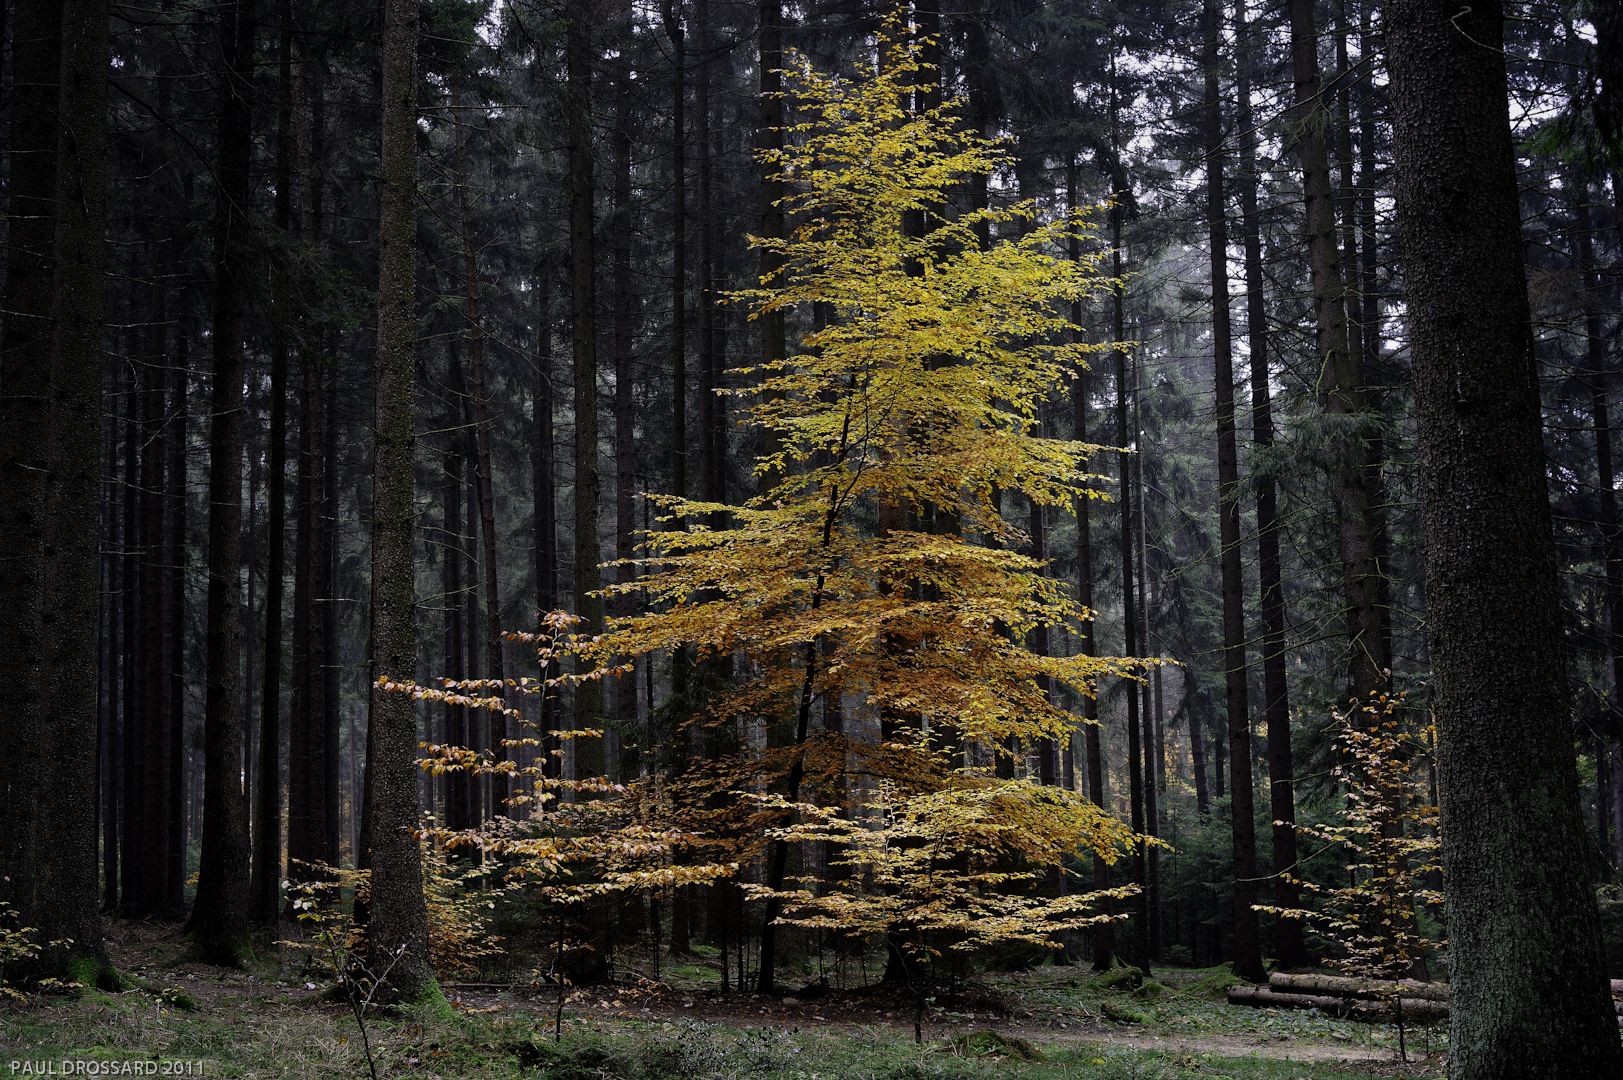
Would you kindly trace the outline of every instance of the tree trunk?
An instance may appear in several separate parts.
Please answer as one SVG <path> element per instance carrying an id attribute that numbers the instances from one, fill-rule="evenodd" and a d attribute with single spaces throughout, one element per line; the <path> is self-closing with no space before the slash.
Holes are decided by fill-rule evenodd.
<path id="1" fill-rule="evenodd" d="M 146 861 L 136 905 L 143 916 L 160 914 L 164 906 L 167 831 L 164 789 L 168 680 L 164 652 L 165 601 L 164 528 L 164 475 L 167 455 L 162 435 L 166 385 L 165 326 L 167 319 L 162 288 L 154 287 L 142 394 L 141 455 L 140 479 L 141 499 L 138 642 L 141 691 L 141 845 Z"/>
<path id="2" fill-rule="evenodd" d="M 615 560 L 622 562 L 614 571 L 619 584 L 628 584 L 636 579 L 637 569 L 624 561 L 633 557 L 635 529 L 635 439 L 633 357 L 635 302 L 632 295 L 631 116 L 632 71 L 628 30 L 621 48 L 621 65 L 615 85 L 615 119 L 612 136 L 613 188 L 611 197 L 612 305 L 615 382 L 613 405 L 615 420 Z M 635 736 L 637 722 L 636 679 L 615 679 L 614 688 L 616 728 L 614 742 L 616 760 L 610 763 L 617 773 L 621 764 L 618 748 L 627 737 L 640 746 L 644 740 Z M 635 596 L 628 591 L 615 597 L 613 614 L 626 618 L 635 612 Z M 625 17 L 629 28 L 629 6 Z"/>
<path id="3" fill-rule="evenodd" d="M 1234 972 L 1255 983 L 1265 976 L 1257 911 L 1256 857 L 1244 616 L 1244 590 L 1242 574 L 1232 339 L 1228 277 L 1228 239 L 1223 167 L 1224 143 L 1219 80 L 1221 7 L 1218 0 L 1205 0 L 1203 10 L 1207 217 L 1209 236 L 1214 354 L 1223 640 L 1231 801 L 1231 846 L 1234 878 L 1233 915 Z"/>
<path id="4" fill-rule="evenodd" d="M 1606 654 L 1612 674 L 1612 692 L 1608 702 L 1605 742 L 1597 749 L 1597 763 L 1607 763 L 1607 789 L 1598 802 L 1610 812 L 1597 824 L 1603 858 L 1609 861 L 1615 847 L 1605 842 L 1617 808 L 1610 806 L 1611 782 L 1610 743 L 1623 733 L 1623 537 L 1620 537 L 1608 402 L 1609 390 L 1601 311 L 1596 304 L 1601 293 L 1600 276 L 1596 269 L 1591 216 L 1588 205 L 1589 184 L 1583 180 L 1575 183 L 1578 244 L 1577 260 L 1584 277 L 1585 296 L 1592 299 L 1586 306 L 1585 320 L 1591 417 L 1595 437 L 1601 554 L 1605 570 Z M 1623 843 L 1623 838 L 1613 837 L 1614 842 Z"/>
<path id="5" fill-rule="evenodd" d="M 255 791 L 254 851 L 250 890 L 253 918 L 257 925 L 275 928 L 280 918 L 280 886 L 282 878 L 281 717 L 282 618 L 285 564 L 286 442 L 289 294 L 285 258 L 279 255 L 272 258 L 272 309 L 270 323 L 270 391 L 265 631 L 258 770 Z M 292 125 L 292 0 L 278 0 L 278 85 L 276 135 L 274 225 L 285 241 L 291 239 Z"/>
<path id="6" fill-rule="evenodd" d="M 1534 353 L 1524 272 L 1514 153 L 1509 129 L 1502 7 L 1493 1 L 1462 12 L 1425 0 L 1391 0 L 1385 23 L 1394 120 L 1394 185 L 1408 289 L 1435 713 L 1438 732 L 1444 880 L 1449 902 L 1451 992 L 1450 1075 L 1456 1080 L 1508 1077 L 1600 1077 L 1623 1072 L 1615 1015 L 1608 997 L 1578 796 Z"/>
<path id="7" fill-rule="evenodd" d="M 577 631 L 590 635 L 603 632 L 603 604 L 595 593 L 601 586 L 598 526 L 600 491 L 598 460 L 598 418 L 594 217 L 594 179 L 592 133 L 592 5 L 585 0 L 569 0 L 566 9 L 566 119 L 568 145 L 572 350 L 575 427 L 574 452 L 574 609 L 583 621 Z M 575 687 L 573 729 L 599 729 L 602 722 L 603 696 L 601 680 L 589 680 Z M 599 776 L 604 766 L 602 738 L 586 736 L 573 739 L 574 775 L 580 778 Z"/>
<path id="8" fill-rule="evenodd" d="M 672 253 L 672 313 L 671 336 L 672 374 L 670 494 L 685 498 L 688 493 L 688 452 L 687 448 L 688 384 L 686 341 L 687 325 L 687 218 L 686 197 L 687 163 L 686 102 L 687 73 L 686 42 L 680 0 L 664 0 L 661 10 L 663 24 L 672 49 L 671 126 L 672 177 L 671 237 Z M 671 952 L 680 956 L 689 953 L 688 907 L 690 894 L 686 885 L 673 894 Z M 689 658 L 686 648 L 674 649 L 671 662 L 671 697 L 679 702 L 688 700 Z M 676 749 L 678 770 L 686 767 L 687 749 Z M 673 520 L 667 527 L 677 531 L 685 526 L 682 520 Z"/>
<path id="9" fill-rule="evenodd" d="M 547 262 L 543 261 L 537 264 L 537 308 L 536 375 L 533 410 L 534 430 L 532 450 L 535 578 L 537 585 L 538 613 L 543 616 L 559 607 L 556 489 L 554 467 L 554 392 L 552 358 L 551 307 L 551 278 Z M 541 765 L 544 775 L 555 780 L 559 775 L 559 762 L 554 754 L 562 744 L 552 732 L 559 726 L 557 691 L 546 693 L 539 713 Z M 557 670 L 538 673 L 547 677 L 557 677 Z M 546 806 L 540 802 L 534 808 L 539 814 Z"/>
<path id="10" fill-rule="evenodd" d="M 189 348 L 185 333 L 177 334 L 174 384 L 169 408 L 172 427 L 168 437 L 168 498 L 172 503 L 168 523 L 167 559 L 170 568 L 168 617 L 169 667 L 166 823 L 165 915 L 179 919 L 185 915 L 184 893 L 187 861 L 186 826 L 186 745 L 185 734 L 186 702 L 185 658 L 187 649 L 186 616 L 188 486 L 187 481 L 187 446 L 189 422 Z"/>
<path id="11" fill-rule="evenodd" d="M 98 909 L 97 808 L 97 644 L 94 633 L 98 598 L 98 505 L 101 434 L 102 315 L 108 8 L 104 0 L 27 1 L 17 4 L 14 45 L 13 178 L 27 181 L 12 190 L 8 269 L 23 271 L 7 301 L 0 414 L 5 460 L 6 535 L 0 542 L 9 605 L 0 650 L 11 698 L 0 777 L 6 808 L 0 832 L 0 894 L 45 947 L 36 960 L 7 966 L 7 976 L 52 975 L 94 984 L 107 964 Z"/>
<path id="12" fill-rule="evenodd" d="M 239 965 L 253 954 L 248 934 L 250 858 L 247 797 L 242 777 L 244 738 L 241 665 L 242 621 L 240 592 L 244 386 L 243 327 L 249 268 L 247 264 L 249 175 L 252 143 L 249 104 L 254 23 L 251 0 L 221 0 L 218 32 L 224 67 L 220 76 L 214 294 L 212 420 L 210 430 L 207 661 L 205 709 L 205 767 L 200 872 L 196 898 L 188 926 L 203 955 L 216 964 Z"/>
<path id="13" fill-rule="evenodd" d="M 1132 478 L 1129 457 L 1124 453 L 1119 456 L 1120 549 L 1124 642 L 1123 656 L 1130 659 L 1139 656 L 1137 637 L 1138 620 L 1134 580 L 1134 524 Z M 1125 689 L 1131 828 L 1140 837 L 1146 832 L 1145 805 L 1137 684 L 1128 682 Z M 1141 887 L 1133 902 L 1134 912 L 1129 960 L 1135 967 L 1146 968 L 1149 961 L 1147 873 L 1145 844 L 1135 840 L 1132 867 L 1133 880 Z M 1116 386 L 1116 441 L 1121 448 L 1132 445 L 1128 408 L 1128 362 L 1125 350 L 1119 346 L 1114 351 Z M 1122 289 L 1118 284 L 1114 294 L 1114 341 L 1121 342 L 1124 338 Z M 1119 244 L 1116 244 L 1117 274 L 1119 280 Z M 1123 211 L 1114 207 L 1112 213 L 1118 217 Z"/>
<path id="14" fill-rule="evenodd" d="M 476 459 L 484 590 L 486 675 L 491 684 L 487 693 L 505 697 L 504 655 L 498 580 L 492 449 L 492 427 L 485 364 L 484 332 L 480 314 L 479 279 L 472 229 L 463 125 L 459 120 L 456 126 L 457 176 L 470 361 L 476 431 Z M 489 713 L 489 747 L 496 762 L 508 761 L 506 714 L 498 711 Z M 504 771 L 491 774 L 492 816 L 508 816 L 509 779 Z"/>
<path id="15" fill-rule="evenodd" d="M 21 911 L 31 900 L 34 859 L 38 858 L 40 773 L 50 765 L 42 739 L 47 703 L 45 597 L 41 591 L 47 567 L 42 540 L 51 523 L 45 519 L 46 466 L 51 450 L 48 427 L 40 421 L 52 406 L 53 343 L 51 322 L 55 258 L 58 118 L 62 11 L 56 0 L 18 0 L 13 27 L 13 92 L 10 126 L 5 315 L 0 343 L 0 545 L 0 588 L 10 600 L 6 619 L 0 619 L 0 674 L 11 698 L 0 761 L 0 789 L 8 812 L 0 815 L 0 896 Z M 116 680 L 109 678 L 108 843 L 116 845 L 118 692 Z M 106 620 L 111 634 L 118 627 L 112 603 Z M 115 560 L 108 560 L 109 584 L 119 573 Z M 109 900 L 117 899 L 116 882 L 108 881 Z M 114 447 L 120 427 L 113 421 Z"/>
<path id="16" fill-rule="evenodd" d="M 428 950 L 428 923 L 417 838 L 416 711 L 408 695 L 379 689 L 376 682 L 415 678 L 416 662 L 413 525 L 415 516 L 414 447 L 415 260 L 417 193 L 416 160 L 416 53 L 419 15 L 418 0 L 385 0 L 382 59 L 380 240 L 377 326 L 375 451 L 372 515 L 371 651 L 374 684 L 371 689 L 366 788 L 371 877 L 369 940 L 375 958 L 401 952 L 388 980 L 404 1000 L 439 1000 Z"/>
<path id="17" fill-rule="evenodd" d="M 1389 665 L 1378 604 L 1377 576 L 1366 465 L 1367 447 L 1351 425 L 1364 407 L 1358 357 L 1349 343 L 1344 279 L 1336 234 L 1336 218 L 1327 147 L 1328 111 L 1322 101 L 1313 0 L 1289 0 L 1297 149 L 1302 163 L 1307 236 L 1317 328 L 1317 349 L 1334 440 L 1340 444 L 1333 479 L 1337 507 L 1338 537 L 1350 647 L 1349 670 L 1353 695 L 1361 701 L 1377 689 Z"/>
<path id="18" fill-rule="evenodd" d="M 1078 529 L 1077 602 L 1084 614 L 1078 630 L 1080 653 L 1090 656 L 1099 655 L 1095 632 L 1093 582 L 1094 576 L 1090 513 L 1091 499 L 1078 495 L 1073 504 Z M 1088 795 L 1097 807 L 1104 808 L 1103 765 L 1097 695 L 1090 694 L 1083 697 Z M 1073 438 L 1080 443 L 1088 442 L 1087 424 L 1090 401 L 1090 381 L 1085 371 L 1079 371 L 1072 385 Z M 1114 938 L 1111 925 L 1106 922 L 1092 930 L 1093 962 L 1094 970 L 1108 970 L 1113 960 Z M 1097 854 L 1093 858 L 1093 885 L 1098 891 L 1109 888 L 1109 864 Z M 1077 209 L 1076 166 L 1073 161 L 1067 167 L 1067 209 Z M 1081 238 L 1074 234 L 1069 242 L 1069 257 L 1074 261 L 1081 260 Z M 1077 301 L 1072 304 L 1071 320 L 1079 336 L 1082 322 L 1081 302 Z M 1109 913 L 1108 900 L 1102 912 Z"/>
<path id="19" fill-rule="evenodd" d="M 1272 844 L 1273 896 L 1276 907 L 1300 908 L 1300 888 L 1281 875 L 1299 873 L 1295 824 L 1293 759 L 1285 653 L 1285 609 L 1275 480 L 1266 469 L 1252 478 L 1257 494 L 1258 576 L 1264 706 L 1267 733 Z M 1264 452 L 1274 444 L 1269 364 L 1269 342 L 1258 191 L 1259 184 L 1250 97 L 1252 56 L 1247 48 L 1237 63 L 1238 128 L 1246 285 L 1253 445 Z M 1307 965 L 1300 920 L 1275 919 L 1272 949 L 1279 967 L 1289 969 Z M 1247 40 L 1247 28 L 1242 20 L 1237 33 L 1240 40 Z"/>
<path id="20" fill-rule="evenodd" d="M 149 870 L 141 844 L 144 838 L 142 806 L 144 791 L 142 780 L 144 746 L 139 680 L 137 617 L 140 604 L 138 538 L 140 480 L 138 474 L 138 436 L 140 397 L 132 370 L 120 387 L 124 400 L 122 464 L 121 537 L 122 551 L 119 600 L 121 639 L 121 788 L 122 858 L 120 866 L 120 903 L 117 911 L 125 917 L 140 917 L 143 888 Z"/>

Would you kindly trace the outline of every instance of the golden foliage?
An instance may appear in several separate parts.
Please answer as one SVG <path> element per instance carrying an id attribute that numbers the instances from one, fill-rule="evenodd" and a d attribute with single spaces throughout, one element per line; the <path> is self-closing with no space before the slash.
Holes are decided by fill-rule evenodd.
<path id="1" fill-rule="evenodd" d="M 1342 945 L 1346 955 L 1331 962 L 1349 973 L 1373 979 L 1405 979 L 1427 948 L 1445 944 L 1426 939 L 1417 922 L 1416 904 L 1442 904 L 1442 894 L 1423 885 L 1426 876 L 1440 867 L 1439 809 L 1430 802 L 1426 769 L 1434 761 L 1434 727 L 1411 732 L 1403 721 L 1403 693 L 1378 692 L 1346 714 L 1338 713 L 1336 744 L 1343 757 L 1331 773 L 1348 785 L 1341 824 L 1296 826 L 1298 833 L 1348 852 L 1349 885 L 1333 887 L 1293 878 L 1304 890 L 1323 898 L 1319 911 L 1258 906 L 1281 917 L 1303 919 Z"/>

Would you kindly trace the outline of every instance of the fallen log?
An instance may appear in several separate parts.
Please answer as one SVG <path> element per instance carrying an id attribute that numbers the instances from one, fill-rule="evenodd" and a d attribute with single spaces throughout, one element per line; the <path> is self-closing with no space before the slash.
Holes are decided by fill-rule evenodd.
<path id="1" fill-rule="evenodd" d="M 1233 986 L 1227 992 L 1229 1004 L 1267 1008 L 1316 1009 L 1328 1015 L 1349 1019 L 1373 1022 L 1388 1022 L 1397 1018 L 1392 1002 L 1351 997 L 1280 992 L 1265 987 Z M 1425 999 L 1404 997 L 1402 1001 L 1402 1013 L 1406 1021 L 1424 1023 L 1448 1018 L 1447 1003 Z"/>
<path id="2" fill-rule="evenodd" d="M 1337 995 L 1284 992 L 1267 987 L 1253 986 L 1233 986 L 1227 992 L 1228 1003 L 1235 1005 L 1268 1008 L 1317 1009 L 1327 1015 L 1356 1020 L 1382 1022 L 1395 1020 L 1391 1001 Z M 1449 1014 L 1448 1001 L 1406 996 L 1401 1000 L 1405 1021 L 1425 1023 L 1447 1019 Z M 1623 1000 L 1613 1000 L 1619 1026 L 1623 1028 Z M 1443 987 L 1446 995 L 1446 984 L 1415 984 L 1423 986 Z"/>
<path id="3" fill-rule="evenodd" d="M 1331 995 L 1346 997 L 1389 1000 L 1394 988 L 1394 982 L 1321 974 L 1293 974 L 1277 972 L 1270 976 L 1269 987 L 1277 992 Z M 1405 978 L 1398 983 L 1404 996 L 1435 1002 L 1448 1002 L 1448 983 L 1425 983 Z"/>

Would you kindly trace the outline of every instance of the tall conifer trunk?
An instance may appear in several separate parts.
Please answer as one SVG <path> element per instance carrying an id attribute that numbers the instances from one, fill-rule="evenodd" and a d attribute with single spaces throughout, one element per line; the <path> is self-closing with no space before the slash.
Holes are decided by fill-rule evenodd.
<path id="1" fill-rule="evenodd" d="M 1285 609 L 1275 480 L 1267 470 L 1251 477 L 1257 494 L 1258 576 L 1264 708 L 1268 745 L 1269 795 L 1272 829 L 1273 898 L 1277 907 L 1299 908 L 1300 888 L 1281 875 L 1298 875 L 1294 798 L 1294 773 L 1285 652 Z M 1269 363 L 1269 340 L 1258 189 L 1259 185 L 1251 106 L 1252 53 L 1246 48 L 1236 67 L 1240 171 L 1253 446 L 1264 451 L 1274 444 Z M 1299 919 L 1275 919 L 1272 951 L 1280 968 L 1293 969 L 1308 964 Z M 1242 20 L 1237 32 L 1241 41 L 1247 40 L 1248 28 Z"/>
<path id="2" fill-rule="evenodd" d="M 632 285 L 631 98 L 633 72 L 630 61 L 632 43 L 630 6 L 625 11 L 626 24 L 615 88 L 615 118 L 612 136 L 613 184 L 611 197 L 612 309 L 615 383 L 613 406 L 615 421 L 614 451 L 615 467 L 615 559 L 621 561 L 615 576 L 620 584 L 630 584 L 637 577 L 637 569 L 624 561 L 632 558 L 637 524 L 635 516 L 635 429 L 633 363 L 635 304 Z M 620 769 L 619 750 L 623 738 L 635 733 L 637 721 L 636 675 L 628 679 L 615 679 L 614 695 L 617 726 L 614 769 Z M 635 612 L 635 594 L 626 591 L 615 599 L 613 614 L 623 618 Z"/>
<path id="3" fill-rule="evenodd" d="M 1302 165 L 1307 240 L 1317 329 L 1317 360 L 1327 413 L 1338 445 L 1332 479 L 1336 504 L 1337 532 L 1350 651 L 1348 668 L 1352 695 L 1362 701 L 1380 685 L 1389 666 L 1379 607 L 1375 543 L 1371 524 L 1366 445 L 1353 426 L 1364 407 L 1360 361 L 1349 341 L 1345 283 L 1336 233 L 1336 217 L 1327 145 L 1328 111 L 1322 98 L 1313 0 L 1288 0 L 1294 94 L 1296 149 Z"/>
<path id="4" fill-rule="evenodd" d="M 24 171 L 27 184 L 10 192 L 13 229 L 22 217 L 38 216 L 9 238 L 8 269 L 24 268 L 18 296 L 8 293 L 4 340 L 0 342 L 0 406 L 6 525 L 0 547 L 9 599 L 5 630 L 0 632 L 0 664 L 12 696 L 1 738 L 0 893 L 44 947 L 36 960 L 8 963 L 6 976 L 52 975 L 94 984 L 107 968 L 97 898 L 97 660 L 98 526 L 100 474 L 108 16 L 106 0 L 18 3 L 13 43 L 18 82 L 32 82 L 11 115 L 23 147 L 39 155 Z M 12 167 L 19 165 L 18 143 L 13 143 Z"/>
<path id="5" fill-rule="evenodd" d="M 567 130 L 573 387 L 575 422 L 574 453 L 574 613 L 583 620 L 578 632 L 597 634 L 603 630 L 603 604 L 595 593 L 601 586 L 598 522 L 600 499 L 598 452 L 598 393 L 597 388 L 594 187 L 592 132 L 592 5 L 586 0 L 569 0 L 565 10 L 566 59 L 565 120 Z M 592 679 L 575 687 L 573 726 L 576 731 L 600 728 L 603 709 L 602 682 Z M 582 737 L 572 740 L 575 777 L 599 776 L 604 766 L 601 737 Z"/>
<path id="6" fill-rule="evenodd" d="M 416 313 L 415 299 L 417 80 L 418 0 L 385 0 L 382 55 L 380 243 L 377 317 L 375 443 L 372 516 L 371 667 L 373 680 L 415 678 L 416 665 L 414 566 L 415 487 L 413 470 Z M 421 1001 L 439 997 L 429 957 L 428 921 L 417 837 L 417 719 L 409 696 L 370 688 L 365 815 L 371 874 L 369 946 L 383 953 L 401 952 L 388 980 L 403 999 Z"/>
<path id="7" fill-rule="evenodd" d="M 1098 655 L 1092 610 L 1094 602 L 1090 507 L 1092 500 L 1080 495 L 1073 501 L 1078 533 L 1077 602 L 1085 616 L 1078 629 L 1080 651 L 1087 656 Z M 1088 795 L 1097 807 L 1105 808 L 1102 749 L 1097 696 L 1088 694 L 1083 700 Z M 1088 441 L 1089 377 L 1085 371 L 1079 371 L 1072 385 L 1073 438 L 1081 444 Z M 1113 961 L 1114 937 L 1110 924 L 1105 923 L 1092 930 L 1093 968 L 1106 971 Z M 1109 864 L 1096 853 L 1093 859 L 1094 889 L 1109 888 Z M 1067 209 L 1077 210 L 1076 165 L 1072 161 L 1067 167 Z M 1074 234 L 1069 242 L 1068 256 L 1075 262 L 1081 259 L 1081 237 Z M 1079 300 L 1072 304 L 1071 318 L 1079 336 L 1082 320 L 1082 306 Z M 1120 222 L 1113 210 L 1111 218 L 1114 241 L 1119 249 Z"/>
<path id="8" fill-rule="evenodd" d="M 485 341 L 480 302 L 480 281 L 472 229 L 464 129 L 461 121 L 456 124 L 456 164 L 468 338 L 476 437 L 477 489 L 483 564 L 485 676 L 491 683 L 490 694 L 504 697 L 504 659 L 498 574 L 492 451 L 492 429 L 485 358 Z M 489 713 L 489 747 L 496 762 L 508 761 L 506 714 L 496 711 Z M 508 815 L 509 780 L 506 772 L 496 771 L 490 777 L 493 816 Z"/>
<path id="9" fill-rule="evenodd" d="M 541 261 L 536 269 L 536 336 L 532 455 L 535 574 L 538 612 L 542 617 L 557 608 L 559 601 L 554 429 L 554 404 L 552 318 L 551 301 L 552 281 L 546 261 Z M 558 728 L 559 710 L 556 690 L 545 695 L 540 715 L 541 763 L 544 775 L 552 779 L 559 776 L 559 764 L 554 754 L 561 742 L 551 733 Z M 535 804 L 536 814 L 546 810 L 545 804 Z M 543 673 L 549 678 L 557 676 L 556 670 Z"/>
<path id="10" fill-rule="evenodd" d="M 1576 776 L 1532 324 L 1526 288 L 1515 156 L 1508 117 L 1503 5 L 1493 0 L 1462 10 L 1425 0 L 1390 0 L 1383 21 L 1392 91 L 1394 188 L 1408 293 L 1435 717 L 1437 722 L 1444 882 L 1449 901 L 1450 1075 L 1453 1080 L 1576 1079 L 1623 1074 L 1617 1022 L 1607 989 Z"/>
<path id="11" fill-rule="evenodd" d="M 205 957 L 216 963 L 238 965 L 252 954 L 248 936 L 250 865 L 247 795 L 242 777 L 244 738 L 241 662 L 242 615 L 240 598 L 244 400 L 243 325 L 250 268 L 245 264 L 251 148 L 249 101 L 252 74 L 253 0 L 221 0 L 217 27 L 221 52 L 220 107 L 217 126 L 218 180 L 215 217 L 212 421 L 210 428 L 208 577 L 203 818 L 199 883 L 188 927 Z"/>
<path id="12" fill-rule="evenodd" d="M 286 459 L 290 297 L 284 256 L 276 256 L 271 266 L 270 388 L 265 634 L 258 768 L 255 789 L 254 851 L 250 890 L 253 918 L 257 925 L 273 927 L 279 922 L 282 867 L 281 685 L 285 551 Z M 292 176 L 292 0 L 278 0 L 278 79 L 276 131 L 274 226 L 285 240 L 291 238 Z"/>
<path id="13" fill-rule="evenodd" d="M 189 346 L 184 330 L 177 334 L 167 449 L 169 456 L 167 498 L 170 503 L 166 557 L 170 567 L 167 636 L 169 643 L 167 756 L 166 825 L 167 830 L 164 913 L 172 919 L 185 915 L 184 891 L 186 874 L 186 742 L 185 738 L 187 625 L 186 610 L 188 488 L 187 479 L 187 444 L 189 424 Z"/>
<path id="14" fill-rule="evenodd" d="M 1225 154 L 1219 80 L 1221 7 L 1218 0 L 1205 0 L 1201 19 L 1205 47 L 1204 80 L 1205 97 L 1206 191 L 1212 304 L 1223 635 L 1229 765 L 1231 777 L 1231 830 L 1234 885 L 1233 902 L 1235 974 L 1258 983 L 1265 979 L 1257 911 L 1256 862 L 1242 572 L 1231 320 L 1228 278 L 1228 230 L 1223 164 Z"/>

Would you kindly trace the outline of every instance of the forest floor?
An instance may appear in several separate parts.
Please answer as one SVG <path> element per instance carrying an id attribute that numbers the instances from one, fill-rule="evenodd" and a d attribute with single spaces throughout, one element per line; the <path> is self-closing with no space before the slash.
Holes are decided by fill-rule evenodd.
<path id="1" fill-rule="evenodd" d="M 916 1046 L 911 998 L 877 987 L 855 990 L 808 989 L 800 995 L 720 995 L 718 978 L 704 963 L 667 964 L 659 982 L 623 969 L 612 983 L 574 988 L 565 1004 L 559 1041 L 552 1040 L 556 998 L 551 989 L 530 985 L 452 984 L 446 988 L 457 1018 L 449 1020 L 402 1012 L 369 1017 L 366 1034 L 379 1078 L 520 1077 L 542 1080 L 977 1080 L 1012 1077 L 1047 1080 L 1187 1080 L 1216 1077 L 1318 1080 L 1347 1076 L 1430 1077 L 1443 1074 L 1443 1029 L 1407 1031 L 1408 1062 L 1399 1061 L 1397 1029 L 1303 1013 L 1229 1006 L 1223 991 L 1234 980 L 1222 970 L 1155 969 L 1153 983 L 1133 991 L 1117 972 L 1096 975 L 1084 967 L 1044 967 L 1020 974 L 983 974 L 933 999 Z M 304 1078 L 370 1076 L 361 1034 L 347 1005 L 330 1000 L 298 951 L 284 949 L 239 972 L 195 962 L 175 928 L 126 922 L 111 924 L 109 949 L 136 989 L 0 1006 L 0 1077 L 53 1074 Z"/>

